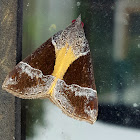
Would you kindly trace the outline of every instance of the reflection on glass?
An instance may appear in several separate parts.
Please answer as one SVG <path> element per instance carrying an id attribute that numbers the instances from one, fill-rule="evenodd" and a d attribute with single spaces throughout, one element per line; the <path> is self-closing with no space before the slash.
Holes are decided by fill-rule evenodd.
<path id="1" fill-rule="evenodd" d="M 23 58 L 29 54 L 55 33 L 60 30 L 65 28 L 68 24 L 80 14 L 82 15 L 82 19 L 84 23 L 84 28 L 93 56 L 95 77 L 99 100 L 99 115 L 98 119 L 106 122 L 106 125 L 99 121 L 92 125 L 74 120 L 66 116 L 54 105 L 47 99 L 41 100 L 31 100 L 25 101 L 26 119 L 26 135 L 27 140 L 47 140 L 45 139 L 51 140 L 55 139 L 74 140 L 79 139 L 83 140 L 92 138 L 96 139 L 97 138 L 112 139 L 114 136 L 118 139 L 124 137 L 115 134 L 121 132 L 129 137 L 126 139 L 134 139 L 134 137 L 140 135 L 136 130 L 107 125 L 107 122 L 140 128 L 140 86 L 140 66 L 139 62 L 140 54 L 140 0 L 129 1 L 131 0 L 119 0 L 115 2 L 111 1 L 100 1 L 96 0 L 92 1 L 78 0 L 44 0 L 40 1 L 36 0 L 26 0 L 24 3 L 23 34 Z M 111 133 L 111 131 L 113 136 L 107 137 L 106 130 Z"/>

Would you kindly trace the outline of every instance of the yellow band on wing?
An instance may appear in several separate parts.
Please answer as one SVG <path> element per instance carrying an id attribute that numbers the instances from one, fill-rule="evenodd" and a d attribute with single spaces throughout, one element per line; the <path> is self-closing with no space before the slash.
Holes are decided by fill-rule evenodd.
<path id="1" fill-rule="evenodd" d="M 72 64 L 77 58 L 73 52 L 72 47 L 68 45 L 68 43 L 66 43 L 66 44 L 63 48 L 59 49 L 57 49 L 55 50 L 56 54 L 56 58 L 55 63 L 54 70 L 52 74 L 54 77 L 55 75 L 55 78 L 53 82 L 50 87 L 49 94 L 52 95 L 54 87 L 55 87 L 57 80 L 58 79 L 63 79 L 63 77 L 67 70 L 71 63 Z"/>

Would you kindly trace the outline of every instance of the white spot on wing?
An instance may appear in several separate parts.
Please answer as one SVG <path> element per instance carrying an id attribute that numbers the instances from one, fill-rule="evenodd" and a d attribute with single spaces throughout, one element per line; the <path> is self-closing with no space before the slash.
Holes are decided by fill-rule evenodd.
<path id="1" fill-rule="evenodd" d="M 28 74 L 29 78 L 30 76 L 32 80 L 34 77 L 42 78 L 43 74 L 39 69 L 36 69 L 32 67 L 28 64 L 24 62 L 21 61 L 18 65 L 19 69 L 20 67 L 23 74 L 24 73 Z"/>
<path id="2" fill-rule="evenodd" d="M 75 84 L 71 84 L 73 85 L 70 85 L 70 88 L 75 92 L 75 96 L 86 96 L 87 100 L 89 97 L 94 97 L 95 99 L 97 91 L 92 89 L 92 88 L 81 87 Z"/>
<path id="3" fill-rule="evenodd" d="M 5 82 L 5 86 L 10 85 L 8 84 L 12 85 L 16 85 L 17 84 L 16 77 L 14 79 L 12 78 L 8 78 L 10 79 Z"/>
<path id="4" fill-rule="evenodd" d="M 97 120 L 96 119 L 97 110 L 94 109 L 92 110 L 89 105 L 88 107 L 85 106 L 84 110 L 87 115 L 88 113 L 88 117 L 89 115 L 93 120 Z"/>

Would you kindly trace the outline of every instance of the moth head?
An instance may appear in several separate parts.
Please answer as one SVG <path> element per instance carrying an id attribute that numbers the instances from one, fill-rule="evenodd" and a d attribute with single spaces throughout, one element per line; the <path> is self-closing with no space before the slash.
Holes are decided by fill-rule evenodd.
<path id="1" fill-rule="evenodd" d="M 84 28 L 84 23 L 81 21 L 82 28 L 83 26 Z M 77 20 L 75 19 L 71 21 L 73 22 L 71 23 L 73 23 Z"/>

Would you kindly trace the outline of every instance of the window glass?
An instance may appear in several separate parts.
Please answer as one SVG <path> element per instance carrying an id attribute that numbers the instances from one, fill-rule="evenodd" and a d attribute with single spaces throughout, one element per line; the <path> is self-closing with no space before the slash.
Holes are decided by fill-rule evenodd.
<path id="1" fill-rule="evenodd" d="M 23 59 L 32 52 L 48 39 L 55 33 L 60 30 L 64 29 L 70 24 L 72 20 L 77 18 L 80 13 L 84 24 L 85 33 L 90 46 L 94 68 L 94 73 L 99 102 L 99 114 L 97 122 L 92 125 L 85 122 L 78 121 L 71 118 L 62 113 L 61 110 L 47 99 L 25 100 L 23 102 L 23 111 L 27 113 L 23 113 L 23 121 L 26 127 L 26 140 L 47 140 L 53 140 L 55 139 L 60 140 L 74 140 L 79 139 L 83 140 L 92 138 L 97 139 L 134 139 L 140 137 L 139 130 L 133 128 L 140 128 L 140 54 L 140 0 L 134 0 L 133 1 L 127 0 L 119 1 L 107 0 L 95 0 L 91 1 L 79 0 L 24 0 L 23 21 Z"/>

